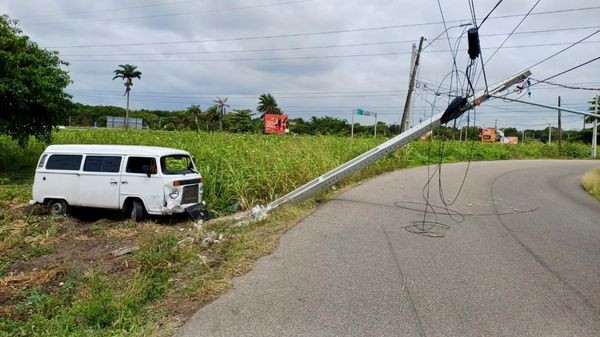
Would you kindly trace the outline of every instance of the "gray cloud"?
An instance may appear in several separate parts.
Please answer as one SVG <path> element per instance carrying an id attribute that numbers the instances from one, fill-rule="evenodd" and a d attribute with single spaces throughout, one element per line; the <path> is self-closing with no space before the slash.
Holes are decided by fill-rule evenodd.
<path id="1" fill-rule="evenodd" d="M 436 0 L 351 2 L 338 0 L 293 2 L 284 0 L 258 1 L 199 1 L 167 0 L 148 3 L 130 0 L 120 1 L 85 2 L 70 0 L 5 0 L 0 6 L 0 10 L 21 21 L 22 30 L 43 47 L 54 47 L 70 63 L 69 70 L 74 82 L 69 88 L 77 101 L 90 104 L 124 105 L 121 83 L 112 80 L 112 71 L 121 63 L 135 64 L 143 73 L 141 80 L 135 82 L 132 97 L 132 108 L 161 109 L 184 109 L 195 102 L 207 108 L 215 96 L 229 96 L 232 108 L 254 108 L 259 94 L 269 91 L 273 93 L 285 111 L 293 117 L 307 117 L 326 114 L 349 119 L 352 107 L 364 107 L 380 113 L 385 122 L 398 122 L 403 107 L 408 80 L 411 43 L 399 43 L 348 47 L 235 53 L 184 54 L 194 52 L 307 47 L 399 41 L 416 41 L 423 35 L 430 41 L 444 30 Z M 493 83 L 529 66 L 561 49 L 567 45 L 509 48 L 535 44 L 572 43 L 596 30 L 590 29 L 514 35 L 486 66 L 488 82 Z M 452 61 L 447 42 L 442 36 L 423 53 L 419 74 L 420 82 L 427 83 L 427 91 L 422 84 L 417 91 L 413 122 L 434 110 L 443 110 L 447 99 L 432 92 L 452 68 Z M 495 100 L 478 109 L 478 125 L 489 126 L 498 121 L 499 126 L 538 127 L 555 120 L 555 112 Z M 519 21 L 520 17 L 500 18 L 493 17 L 527 13 L 535 1 L 504 1 L 480 30 L 484 58 L 489 57 L 506 36 L 486 36 L 510 32 Z M 597 26 L 598 9 L 529 16 L 516 32 Z M 600 33 L 582 44 L 532 69 L 534 78 L 541 79 L 596 57 L 600 51 Z M 558 94 L 569 107 L 584 109 L 595 92 L 569 90 L 540 85 L 533 88 L 531 100 L 554 105 Z M 141 43 L 208 40 L 347 30 L 368 27 L 393 26 L 422 23 L 418 26 L 368 31 L 309 35 L 281 38 L 249 39 L 195 43 L 135 45 Z M 600 66 L 592 64 L 557 78 L 557 82 L 599 86 Z M 469 20 L 470 14 L 467 0 L 442 0 L 441 4 L 449 27 Z M 599 6 L 597 0 L 541 1 L 535 12 Z M 478 21 L 492 8 L 496 0 L 475 1 Z M 465 51 L 458 51 L 457 68 L 464 72 L 468 58 Z M 581 128 L 581 118 L 571 116 L 563 123 L 570 128 Z M 360 54 L 385 54 L 375 56 L 324 58 L 300 58 Z M 86 48 L 63 48 L 69 46 L 120 44 L 121 45 Z M 449 28 L 449 35 L 455 39 L 462 30 L 458 28 Z M 369 118 L 356 119 L 362 123 L 373 123 Z M 152 55 L 113 55 L 127 53 L 132 54 L 147 53 Z M 173 55 L 162 55 L 157 53 L 180 53 Z M 437 99 L 435 107 L 430 104 Z"/>

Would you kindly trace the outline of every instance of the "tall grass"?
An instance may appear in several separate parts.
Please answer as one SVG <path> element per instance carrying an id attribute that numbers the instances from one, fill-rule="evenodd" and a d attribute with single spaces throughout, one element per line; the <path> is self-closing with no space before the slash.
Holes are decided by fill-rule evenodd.
<path id="1" fill-rule="evenodd" d="M 95 130 L 62 130 L 54 134 L 54 144 L 121 144 L 163 146 L 187 150 L 195 157 L 196 164 L 205 178 L 204 198 L 215 215 L 261 203 L 265 203 L 292 190 L 297 187 L 377 145 L 386 140 L 382 138 L 350 138 L 330 136 L 272 136 L 248 134 L 178 132 L 93 129 Z M 558 146 L 533 143 L 522 145 L 485 144 L 477 142 L 460 142 L 415 141 L 410 146 L 379 160 L 366 170 L 371 173 L 380 173 L 398 168 L 436 162 L 440 157 L 440 151 L 444 150 L 443 161 L 448 162 L 467 160 L 491 160 L 545 158 L 587 158 L 589 151 L 585 145 L 573 143 L 564 144 L 559 154 Z M 32 139 L 26 147 L 19 147 L 7 138 L 0 138 L 0 144 L 10 150 L 0 152 L 0 172 L 15 172 L 32 177 L 37 159 L 45 145 Z M 435 154 L 428 158 L 428 153 Z"/>
<path id="2" fill-rule="evenodd" d="M 593 196 L 600 201 L 600 168 L 596 168 L 585 173 L 581 180 L 581 184 L 584 189 Z"/>

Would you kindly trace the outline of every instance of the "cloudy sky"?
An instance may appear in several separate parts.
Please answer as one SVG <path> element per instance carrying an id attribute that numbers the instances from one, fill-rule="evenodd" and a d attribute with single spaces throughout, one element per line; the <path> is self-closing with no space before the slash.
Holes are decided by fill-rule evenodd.
<path id="1" fill-rule="evenodd" d="M 465 39 L 459 39 L 464 30 L 459 24 L 473 23 L 468 0 L 387 1 L 297 0 L 117 0 L 94 1 L 56 0 L 2 0 L 0 11 L 19 21 L 22 30 L 43 48 L 59 51 L 62 58 L 70 63 L 68 68 L 73 82 L 68 89 L 75 101 L 88 104 L 124 106 L 123 84 L 111 77 L 118 64 L 135 64 L 143 74 L 141 81 L 135 81 L 132 93 L 132 109 L 182 110 L 194 103 L 206 109 L 216 96 L 229 97 L 231 108 L 255 108 L 259 94 L 270 92 L 275 96 L 283 110 L 293 118 L 327 115 L 350 120 L 352 109 L 360 107 L 378 113 L 378 119 L 396 124 L 401 117 L 408 83 L 411 48 L 423 35 L 427 46 L 422 55 L 411 123 L 445 108 L 450 90 L 465 86 L 452 81 L 453 58 L 449 48 L 458 49 L 456 63 L 461 83 L 468 63 Z M 600 30 L 600 0 L 504 0 L 479 29 L 487 82 L 491 84 L 529 67 L 582 39 L 588 38 L 569 49 L 531 68 L 533 79 L 541 80 L 597 57 L 600 53 L 600 33 L 590 36 Z M 549 123 L 556 126 L 556 111 L 498 100 L 494 100 L 477 109 L 476 125 L 525 128 L 542 128 Z M 522 99 L 553 105 L 561 95 L 563 106 L 575 109 L 587 109 L 587 103 L 598 91 L 574 90 L 541 83 L 531 88 L 531 96 Z M 600 60 L 555 78 L 553 82 L 580 87 L 600 88 Z M 499 0 L 474 0 L 477 25 Z M 567 128 L 582 128 L 582 117 L 566 114 L 562 123 Z M 371 117 L 356 117 L 356 121 L 366 124 L 375 122 Z M 479 76 L 478 89 L 484 86 L 483 76 Z M 519 97 L 515 92 L 507 97 Z"/>

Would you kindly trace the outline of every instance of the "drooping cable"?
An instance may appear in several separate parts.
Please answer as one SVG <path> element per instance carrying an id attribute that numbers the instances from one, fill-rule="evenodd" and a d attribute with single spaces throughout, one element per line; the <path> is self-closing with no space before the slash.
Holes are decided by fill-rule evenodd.
<path id="1" fill-rule="evenodd" d="M 485 22 L 488 18 L 495 10 L 503 1 L 504 0 L 499 0 L 496 4 L 484 18 L 481 23 L 480 23 L 478 27 L 480 28 Z"/>

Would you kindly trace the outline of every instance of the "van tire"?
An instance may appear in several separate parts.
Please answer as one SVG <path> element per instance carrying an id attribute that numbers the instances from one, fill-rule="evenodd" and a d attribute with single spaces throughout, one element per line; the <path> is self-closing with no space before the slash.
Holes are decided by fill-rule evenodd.
<path id="1" fill-rule="evenodd" d="M 144 208 L 143 204 L 139 201 L 134 199 L 131 203 L 130 212 L 130 216 L 131 220 L 135 221 L 139 221 L 143 220 L 144 216 Z"/>
<path id="2" fill-rule="evenodd" d="M 61 216 L 66 214 L 68 209 L 68 205 L 67 205 L 66 201 L 65 201 L 61 199 L 53 199 L 49 200 L 47 205 L 48 211 L 51 215 L 57 216 Z"/>

